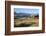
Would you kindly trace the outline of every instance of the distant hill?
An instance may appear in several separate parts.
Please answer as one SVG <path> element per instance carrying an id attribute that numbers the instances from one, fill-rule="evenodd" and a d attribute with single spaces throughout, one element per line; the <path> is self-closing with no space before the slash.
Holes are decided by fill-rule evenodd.
<path id="1" fill-rule="evenodd" d="M 31 16 L 31 14 L 23 13 L 14 13 L 15 16 Z"/>
<path id="2" fill-rule="evenodd" d="M 14 17 L 17 18 L 29 17 L 31 17 L 32 14 L 22 13 L 14 13 Z M 38 14 L 34 14 L 35 17 L 39 17 L 39 15 Z"/>

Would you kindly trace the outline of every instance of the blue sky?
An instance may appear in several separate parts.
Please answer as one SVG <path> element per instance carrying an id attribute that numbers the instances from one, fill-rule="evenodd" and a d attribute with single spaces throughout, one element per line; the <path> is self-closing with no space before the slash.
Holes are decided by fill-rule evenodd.
<path id="1" fill-rule="evenodd" d="M 39 9 L 35 9 L 23 8 L 14 8 L 14 12 L 19 13 L 26 13 L 30 14 L 34 13 L 35 14 L 39 14 Z"/>

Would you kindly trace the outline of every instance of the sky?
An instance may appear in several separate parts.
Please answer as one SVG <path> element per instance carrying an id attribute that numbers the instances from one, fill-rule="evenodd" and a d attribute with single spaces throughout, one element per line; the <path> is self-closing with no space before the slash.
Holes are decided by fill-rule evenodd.
<path id="1" fill-rule="evenodd" d="M 30 14 L 34 13 L 35 14 L 39 14 L 39 9 L 35 9 L 23 8 L 14 8 L 14 12 L 19 13 L 26 13 Z"/>

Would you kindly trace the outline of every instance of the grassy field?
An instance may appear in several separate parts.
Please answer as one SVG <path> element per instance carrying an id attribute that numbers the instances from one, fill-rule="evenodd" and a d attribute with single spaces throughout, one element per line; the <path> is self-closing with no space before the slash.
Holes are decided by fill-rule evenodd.
<path id="1" fill-rule="evenodd" d="M 35 18 L 34 19 L 27 17 L 29 18 L 19 19 L 14 19 L 14 27 L 22 27 L 33 26 L 38 26 L 39 22 L 39 19 Z"/>

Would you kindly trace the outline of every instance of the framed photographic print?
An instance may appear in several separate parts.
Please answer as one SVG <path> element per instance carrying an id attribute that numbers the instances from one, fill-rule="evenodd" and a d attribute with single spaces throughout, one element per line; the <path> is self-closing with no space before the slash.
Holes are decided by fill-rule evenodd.
<path id="1" fill-rule="evenodd" d="M 40 33 L 44 33 L 45 31 L 45 8 L 44 3 L 39 3 L 41 2 L 37 3 L 39 2 L 26 2 L 14 1 L 5 1 L 5 34 L 8 35 L 12 35 L 25 34 L 29 34 Z"/>

